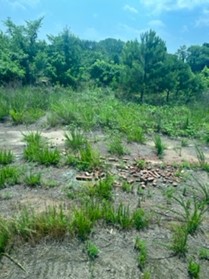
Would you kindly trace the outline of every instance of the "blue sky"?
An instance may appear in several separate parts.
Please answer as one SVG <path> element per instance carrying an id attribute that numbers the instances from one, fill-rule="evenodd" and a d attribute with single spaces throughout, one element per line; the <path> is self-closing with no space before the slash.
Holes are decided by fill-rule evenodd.
<path id="1" fill-rule="evenodd" d="M 174 52 L 182 45 L 186 45 L 201 44 L 205 42 L 209 42 L 209 0 L 53 0 L 0 0 L 0 28 L 4 31 L 2 22 L 9 16 L 17 24 L 23 24 L 25 20 L 34 20 L 44 15 L 43 25 L 40 31 L 40 37 L 44 39 L 46 34 L 57 34 L 62 31 L 65 26 L 69 27 L 73 33 L 83 39 L 95 40 L 99 40 L 111 37 L 124 40 L 129 40 L 140 39 L 140 34 L 150 29 L 155 30 L 160 37 L 167 42 L 168 52 Z"/>

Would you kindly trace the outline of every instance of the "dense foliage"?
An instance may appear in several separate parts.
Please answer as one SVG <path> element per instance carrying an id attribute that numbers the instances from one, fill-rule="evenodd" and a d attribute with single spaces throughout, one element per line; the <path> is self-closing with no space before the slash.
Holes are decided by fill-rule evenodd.
<path id="1" fill-rule="evenodd" d="M 7 19 L 4 23 L 6 28 L 6 32 L 0 31 L 0 85 L 4 86 L 21 84 L 22 85 L 54 85 L 69 86 L 75 89 L 80 89 L 84 87 L 110 87 L 116 91 L 118 97 L 141 102 L 166 103 L 175 101 L 180 102 L 189 102 L 199 99 L 209 86 L 209 44 L 205 43 L 201 46 L 180 47 L 176 54 L 168 54 L 165 42 L 152 30 L 146 32 L 141 35 L 140 41 L 136 40 L 124 42 L 123 41 L 109 38 L 98 42 L 79 39 L 66 28 L 62 32 L 57 35 L 48 35 L 46 40 L 42 40 L 38 39 L 38 33 L 42 24 L 43 18 L 32 21 L 26 21 L 25 25 L 16 25 L 11 19 Z"/>

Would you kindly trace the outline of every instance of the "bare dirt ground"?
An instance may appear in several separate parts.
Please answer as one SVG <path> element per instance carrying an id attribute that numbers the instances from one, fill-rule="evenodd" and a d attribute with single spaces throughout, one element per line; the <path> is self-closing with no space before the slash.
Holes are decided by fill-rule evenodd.
<path id="1" fill-rule="evenodd" d="M 2 257 L 0 261 L 0 279 L 53 279 L 82 278 L 89 279 L 94 278 L 109 279 L 114 278 L 135 279 L 142 278 L 143 273 L 137 266 L 137 254 L 134 248 L 134 240 L 138 236 L 146 241 L 148 248 L 148 269 L 152 278 L 159 279 L 183 279 L 188 277 L 186 260 L 172 256 L 167 246 L 172 237 L 170 228 L 172 224 L 167 215 L 160 213 L 155 219 L 148 229 L 141 232 L 120 230 L 114 227 L 97 225 L 89 237 L 100 249 L 99 257 L 94 261 L 90 261 L 85 251 L 85 243 L 78 240 L 67 237 L 62 241 L 56 242 L 46 238 L 37 244 L 25 243 L 24 245 L 17 243 L 10 251 L 12 258 L 24 267 L 25 272 L 8 258 Z M 77 171 L 68 167 L 44 167 L 36 166 L 42 173 L 46 181 L 54 181 L 54 187 L 29 188 L 24 185 L 18 185 L 0 190 L 0 211 L 2 216 L 11 217 L 17 214 L 17 212 L 26 206 L 34 209 L 39 212 L 43 211 L 49 206 L 62 206 L 70 209 L 72 201 L 66 195 L 70 186 L 79 187 L 79 183 L 76 179 Z M 197 162 L 195 147 L 196 142 L 189 140 L 187 147 L 181 147 L 181 140 L 162 137 L 166 147 L 164 158 L 160 160 L 155 153 L 154 144 L 150 136 L 144 145 L 136 144 L 125 144 L 128 152 L 125 156 L 112 162 L 112 172 L 120 176 L 127 175 L 129 171 L 128 167 L 132 166 L 135 158 L 142 158 L 151 163 L 151 170 L 158 171 L 158 165 L 162 163 L 167 166 L 184 161 Z M 146 210 L 157 212 L 158 206 L 167 204 L 164 194 L 167 188 L 172 188 L 177 193 L 189 188 L 195 187 L 195 181 L 189 176 L 192 174 L 203 182 L 207 182 L 208 178 L 207 174 L 201 171 L 195 172 L 189 170 L 182 173 L 184 179 L 177 178 L 166 179 L 162 176 L 156 180 L 156 184 L 146 184 L 140 195 L 137 191 L 138 184 L 131 193 L 121 192 L 120 185 L 115 187 L 114 194 L 115 203 L 123 202 L 133 207 L 137 206 L 140 197 L 141 206 Z M 49 140 L 52 146 L 56 146 L 64 152 L 64 137 L 65 129 L 42 129 L 34 125 L 29 127 L 21 126 L 12 126 L 9 122 L 0 124 L 0 147 L 12 150 L 16 156 L 15 160 L 20 166 L 23 162 L 23 150 L 24 144 L 22 135 L 30 131 L 41 131 L 43 136 Z M 198 234 L 189 237 L 189 250 L 188 254 L 197 257 L 197 251 L 202 247 L 209 247 L 209 216 L 207 215 Z M 100 131 L 91 136 L 95 146 L 107 160 L 110 156 L 105 145 L 106 137 Z M 204 279 L 209 278 L 209 266 L 207 261 L 201 261 L 200 278 Z M 121 170 L 117 165 L 125 158 L 125 170 Z M 207 161 L 209 158 L 209 149 L 204 146 L 204 153 Z M 164 172 L 173 172 L 172 168 L 167 171 L 166 166 Z"/>

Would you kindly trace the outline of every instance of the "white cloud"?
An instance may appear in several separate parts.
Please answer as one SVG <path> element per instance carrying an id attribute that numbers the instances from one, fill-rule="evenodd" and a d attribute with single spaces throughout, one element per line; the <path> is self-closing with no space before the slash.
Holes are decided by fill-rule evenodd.
<path id="1" fill-rule="evenodd" d="M 135 8 L 129 5 L 125 5 L 123 8 L 123 10 L 136 14 L 138 13 L 138 10 Z"/>
<path id="2" fill-rule="evenodd" d="M 209 0 L 140 0 L 141 4 L 142 4 L 149 9 L 150 9 L 154 12 L 160 13 L 164 11 L 178 10 L 185 9 L 193 9 L 197 7 L 201 7 L 204 5 L 205 5 L 209 4 Z"/>
<path id="3" fill-rule="evenodd" d="M 209 18 L 206 17 L 204 18 L 205 17 L 197 19 L 195 23 L 195 27 L 205 27 L 209 26 Z"/>
<path id="4" fill-rule="evenodd" d="M 33 8 L 41 1 L 39 0 L 2 0 L 11 6 L 16 9 L 21 8 L 19 9 L 24 9 L 24 10 L 28 8 L 29 7 Z"/>
<path id="5" fill-rule="evenodd" d="M 148 25 L 152 28 L 160 28 L 165 27 L 165 24 L 163 23 L 164 22 L 158 19 L 154 19 L 154 20 L 149 21 Z"/>

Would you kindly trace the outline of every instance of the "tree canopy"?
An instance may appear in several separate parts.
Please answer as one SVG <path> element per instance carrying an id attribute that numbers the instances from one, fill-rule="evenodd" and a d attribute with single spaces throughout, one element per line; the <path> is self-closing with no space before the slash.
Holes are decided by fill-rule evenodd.
<path id="1" fill-rule="evenodd" d="M 3 86 L 15 84 L 30 85 L 34 86 L 47 84 L 52 86 L 56 85 L 67 86 L 77 89 L 83 86 L 91 86 L 108 87 L 112 88 L 116 91 L 118 96 L 139 102 L 167 103 L 173 101 L 189 102 L 198 99 L 206 91 L 209 86 L 209 42 L 202 45 L 180 46 L 176 54 L 172 54 L 168 53 L 165 42 L 158 36 L 154 30 L 150 30 L 141 34 L 140 40 L 132 40 L 125 42 L 116 39 L 110 38 L 97 42 L 93 41 L 83 40 L 74 35 L 69 28 L 64 28 L 63 31 L 56 35 L 47 35 L 47 39 L 39 39 L 38 34 L 43 22 L 43 18 L 31 21 L 26 21 L 24 25 L 16 25 L 9 17 L 4 23 L 6 28 L 6 32 L 0 31 L 0 85 Z"/>

